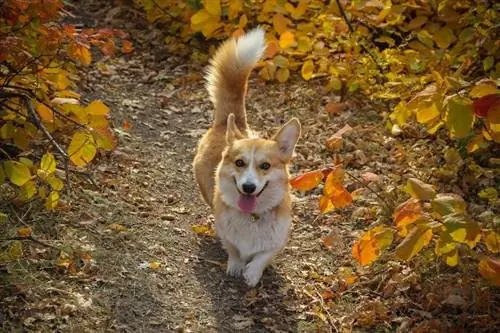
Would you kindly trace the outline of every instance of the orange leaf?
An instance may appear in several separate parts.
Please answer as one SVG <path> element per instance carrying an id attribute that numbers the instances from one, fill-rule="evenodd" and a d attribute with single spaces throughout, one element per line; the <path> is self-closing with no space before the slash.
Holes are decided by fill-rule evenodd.
<path id="1" fill-rule="evenodd" d="M 125 53 L 131 53 L 134 49 L 131 42 L 127 40 L 123 40 L 122 43 L 122 52 Z"/>
<path id="2" fill-rule="evenodd" d="M 281 48 L 285 49 L 296 45 L 295 36 L 291 31 L 286 31 L 280 35 L 280 37 L 279 44 Z"/>
<path id="3" fill-rule="evenodd" d="M 352 252 L 353 257 L 358 260 L 361 265 L 367 265 L 373 262 L 380 256 L 381 252 L 391 244 L 393 240 L 393 235 L 391 229 L 383 226 L 376 226 L 376 227 L 368 231 L 353 245 Z"/>
<path id="4" fill-rule="evenodd" d="M 268 58 L 272 58 L 277 54 L 278 50 L 278 45 L 276 41 L 270 41 L 267 46 L 266 51 L 266 57 Z"/>
<path id="5" fill-rule="evenodd" d="M 316 171 L 311 171 L 293 178 L 290 182 L 291 186 L 295 189 L 301 191 L 307 191 L 312 189 L 316 187 L 322 180 L 324 176 L 321 170 L 314 170 Z"/>
<path id="6" fill-rule="evenodd" d="M 500 286 L 500 261 L 497 259 L 485 257 L 479 262 L 478 267 L 480 273 L 483 277 L 487 279 L 495 285 Z"/>
<path id="7" fill-rule="evenodd" d="M 323 213 L 326 213 L 334 209 L 335 207 L 332 202 L 330 198 L 331 197 L 326 196 L 322 195 L 319 202 L 320 211 Z"/>
<path id="8" fill-rule="evenodd" d="M 334 135 L 328 139 L 325 144 L 326 148 L 331 151 L 336 151 L 340 150 L 343 146 L 343 138 L 340 136 Z"/>
<path id="9" fill-rule="evenodd" d="M 41 103 L 37 103 L 36 106 L 36 110 L 38 114 L 39 114 L 42 121 L 46 123 L 53 123 L 55 118 L 53 112 L 45 105 Z"/>
<path id="10" fill-rule="evenodd" d="M 30 227 L 21 227 L 23 228 L 19 228 L 17 232 L 19 237 L 27 237 L 31 236 L 32 232 L 32 228 Z"/>
<path id="11" fill-rule="evenodd" d="M 340 113 L 345 107 L 345 103 L 341 103 L 329 102 L 325 107 L 325 112 L 331 115 Z"/>
<path id="12" fill-rule="evenodd" d="M 274 29 L 278 34 L 280 34 L 284 33 L 287 29 L 287 21 L 283 15 L 279 13 L 278 13 L 274 15 L 272 20 Z"/>
<path id="13" fill-rule="evenodd" d="M 408 232 L 407 226 L 419 220 L 422 216 L 422 207 L 419 200 L 414 198 L 410 198 L 410 199 L 404 202 L 397 207 L 392 215 L 394 222 L 398 228 L 400 236 L 406 236 Z"/>

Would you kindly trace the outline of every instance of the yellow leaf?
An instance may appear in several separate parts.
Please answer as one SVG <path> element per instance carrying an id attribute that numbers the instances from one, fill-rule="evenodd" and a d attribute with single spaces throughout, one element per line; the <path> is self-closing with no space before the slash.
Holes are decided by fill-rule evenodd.
<path id="1" fill-rule="evenodd" d="M 16 130 L 17 130 L 12 121 L 7 121 L 0 129 L 0 138 L 4 139 L 4 140 L 13 138 L 15 134 Z"/>
<path id="2" fill-rule="evenodd" d="M 492 83 L 480 83 L 473 87 L 469 93 L 469 96 L 473 98 L 479 98 L 487 95 L 500 93 L 500 91 L 496 86 L 494 82 L 490 82 Z"/>
<path id="3" fill-rule="evenodd" d="M 56 191 L 52 191 L 47 197 L 45 201 L 45 207 L 49 210 L 54 210 L 56 207 L 58 203 L 60 196 L 58 192 Z"/>
<path id="4" fill-rule="evenodd" d="M 455 248 L 453 250 L 447 253 L 443 254 L 443 258 L 444 258 L 447 265 L 451 267 L 453 267 L 457 266 L 459 261 L 458 250 L 459 249 Z"/>
<path id="5" fill-rule="evenodd" d="M 460 138 L 464 137 L 470 134 L 473 126 L 475 117 L 470 103 L 467 103 L 463 98 L 455 97 L 448 100 L 447 106 L 448 112 L 447 111 L 445 122 L 446 126 L 450 132 L 450 136 L 453 138 L 455 137 Z"/>
<path id="6" fill-rule="evenodd" d="M 311 171 L 293 178 L 290 182 L 291 186 L 295 189 L 299 191 L 306 191 L 310 190 L 314 188 L 321 182 L 324 177 L 322 170 L 314 170 L 316 171 Z"/>
<path id="7" fill-rule="evenodd" d="M 194 225 L 192 226 L 192 230 L 197 234 L 199 235 L 213 237 L 215 236 L 215 232 L 213 228 L 209 225 L 205 225 Z"/>
<path id="8" fill-rule="evenodd" d="M 17 233 L 19 237 L 27 237 L 31 236 L 32 232 L 32 228 L 30 227 L 22 227 L 17 230 Z"/>
<path id="9" fill-rule="evenodd" d="M 390 115 L 390 119 L 398 125 L 401 126 L 405 124 L 411 116 L 412 113 L 410 109 L 407 108 L 405 103 L 403 102 L 399 102 L 394 108 L 392 113 Z"/>
<path id="10" fill-rule="evenodd" d="M 31 174 L 29 168 L 25 165 L 16 161 L 8 160 L 4 162 L 4 167 L 5 173 L 8 179 L 14 184 L 18 186 L 22 186 L 31 179 Z"/>
<path id="11" fill-rule="evenodd" d="M 54 191 L 60 191 L 63 189 L 64 185 L 63 181 L 55 176 L 54 174 L 50 174 L 45 180 L 46 183 L 49 184 Z"/>
<path id="12" fill-rule="evenodd" d="M 416 115 L 416 120 L 420 123 L 424 124 L 429 122 L 434 119 L 440 115 L 440 112 L 436 104 L 437 103 L 433 103 L 429 106 L 423 107 L 418 109 L 415 111 Z"/>
<path id="13" fill-rule="evenodd" d="M 295 36 L 291 31 L 286 31 L 280 35 L 280 37 L 279 44 L 282 49 L 284 49 L 295 46 L 296 45 Z"/>
<path id="14" fill-rule="evenodd" d="M 116 223 L 112 223 L 108 225 L 107 228 L 113 231 L 119 232 L 123 232 L 131 230 L 130 229 L 120 224 Z"/>
<path id="15" fill-rule="evenodd" d="M 148 266 L 150 269 L 154 269 L 155 270 L 160 268 L 161 267 L 161 263 L 160 263 L 156 261 L 153 261 L 149 263 Z"/>
<path id="16" fill-rule="evenodd" d="M 56 168 L 56 161 L 52 153 L 47 153 L 42 156 L 42 158 L 40 164 L 40 169 L 44 171 L 47 175 L 52 173 L 55 172 Z"/>
<path id="17" fill-rule="evenodd" d="M 240 29 L 244 29 L 246 26 L 248 22 L 248 19 L 246 15 L 242 15 L 239 20 L 238 26 Z"/>
<path id="18" fill-rule="evenodd" d="M 411 230 L 404 240 L 397 246 L 396 251 L 396 255 L 400 258 L 404 260 L 409 260 L 415 255 L 419 252 L 427 245 L 428 245 L 432 237 L 432 231 L 427 224 L 419 224 L 412 228 Z"/>
<path id="19" fill-rule="evenodd" d="M 297 41 L 297 50 L 301 52 L 306 53 L 310 52 L 312 49 L 312 42 L 309 37 L 305 36 L 300 36 Z"/>
<path id="20" fill-rule="evenodd" d="M 298 19 L 305 14 L 306 11 L 308 7 L 308 4 L 309 0 L 300 0 L 300 1 L 296 8 L 291 5 L 290 3 L 286 2 L 284 7 L 291 15 L 294 19 Z"/>
<path id="21" fill-rule="evenodd" d="M 243 12 L 243 0 L 229 0 L 228 3 L 228 11 L 229 19 L 232 19 L 236 17 L 242 10 Z M 240 26 L 240 28 L 244 28 L 244 26 Z M 247 17 L 244 15 L 243 15 L 243 16 Z"/>
<path id="22" fill-rule="evenodd" d="M 289 67 L 289 63 L 288 59 L 281 55 L 278 55 L 273 58 L 273 62 L 275 63 L 277 67 L 283 68 L 287 68 Z"/>
<path id="23" fill-rule="evenodd" d="M 218 17 L 221 15 L 221 5 L 220 0 L 205 0 L 203 1 L 204 7 L 207 11 L 207 12 L 213 16 Z"/>
<path id="24" fill-rule="evenodd" d="M 456 39 L 452 29 L 447 26 L 445 26 L 440 29 L 437 32 L 434 36 L 434 40 L 440 49 L 447 49 Z"/>
<path id="25" fill-rule="evenodd" d="M 500 251 L 500 233 L 497 232 L 493 230 L 486 232 L 486 234 L 484 238 L 484 242 L 489 251 L 493 253 L 499 253 Z"/>
<path id="26" fill-rule="evenodd" d="M 428 19 L 426 16 L 417 16 L 408 23 L 407 29 L 412 30 L 413 30 L 420 27 L 426 23 Z"/>
<path id="27" fill-rule="evenodd" d="M 477 243 L 481 237 L 481 229 L 477 223 L 473 221 L 469 221 L 461 214 L 453 214 L 445 216 L 445 224 L 446 230 L 454 241 L 465 244 L 467 244 L 470 248 L 474 248 Z"/>
<path id="28" fill-rule="evenodd" d="M 276 73 L 276 78 L 278 81 L 282 83 L 287 81 L 289 77 L 290 73 L 288 68 L 279 68 Z"/>
<path id="29" fill-rule="evenodd" d="M 86 112 L 90 115 L 95 115 L 99 116 L 108 115 L 110 110 L 102 101 L 98 100 L 97 100 L 95 101 L 94 101 L 85 108 Z"/>
<path id="30" fill-rule="evenodd" d="M 209 37 L 218 29 L 223 25 L 220 22 L 220 16 L 212 16 L 206 9 L 202 9 L 195 13 L 191 18 L 191 28 L 195 31 L 201 31 L 205 37 Z"/>
<path id="31" fill-rule="evenodd" d="M 392 1 L 390 0 L 385 0 L 384 2 L 384 6 L 380 13 L 379 13 L 375 19 L 375 21 L 380 23 L 381 22 L 384 20 L 391 11 L 392 9 Z"/>
<path id="32" fill-rule="evenodd" d="M 45 105 L 41 103 L 36 103 L 36 104 L 35 108 L 41 119 L 44 123 L 53 123 L 55 118 L 54 113 Z"/>
<path id="33" fill-rule="evenodd" d="M 301 69 L 301 74 L 303 78 L 307 81 L 311 79 L 313 75 L 314 68 L 314 64 L 312 60 L 308 60 L 306 61 L 305 61 Z"/>
<path id="34" fill-rule="evenodd" d="M 480 273 L 483 277 L 487 279 L 495 285 L 500 286 L 500 261 L 497 259 L 485 257 L 479 262 L 478 267 Z"/>
<path id="35" fill-rule="evenodd" d="M 28 181 L 21 187 L 21 191 L 20 195 L 22 200 L 26 201 L 32 198 L 37 192 L 37 187 L 35 182 L 33 181 Z"/>
<path id="36" fill-rule="evenodd" d="M 276 32 L 281 35 L 282 34 L 287 30 L 287 21 L 284 16 L 280 13 L 278 13 L 273 16 L 273 27 Z"/>
<path id="37" fill-rule="evenodd" d="M 111 131 L 107 128 L 97 128 L 92 131 L 92 136 L 94 137 L 96 145 L 98 148 L 106 150 L 113 150 L 116 146 L 117 142 L 115 137 Z"/>
<path id="38" fill-rule="evenodd" d="M 392 244 L 393 238 L 393 234 L 391 229 L 383 226 L 377 226 L 363 234 L 363 235 L 359 240 L 354 243 L 352 250 L 352 254 L 355 259 L 362 265 L 366 265 L 370 264 L 377 259 L 381 255 L 382 251 Z"/>
<path id="39" fill-rule="evenodd" d="M 443 231 L 440 236 L 436 243 L 435 250 L 435 252 L 437 256 L 441 256 L 443 255 L 451 252 L 457 247 L 458 243 L 456 243 L 447 231 Z"/>
<path id="40" fill-rule="evenodd" d="M 75 165 L 80 166 L 84 166 L 91 162 L 95 156 L 97 152 L 94 139 L 92 135 L 83 131 L 76 131 L 73 136 L 70 144 L 68 148 L 68 154 L 71 160 Z"/>
<path id="41" fill-rule="evenodd" d="M 427 200 L 432 200 L 436 196 L 436 192 L 433 186 L 425 183 L 415 178 L 409 178 L 406 185 L 405 190 L 408 193 L 413 197 L 417 199 L 426 201 Z"/>
<path id="42" fill-rule="evenodd" d="M 0 252 L 0 262 L 8 262 L 18 260 L 22 257 L 23 252 L 22 249 L 22 245 L 21 241 L 17 240 L 10 243 L 10 244 L 6 250 L 2 252 Z"/>

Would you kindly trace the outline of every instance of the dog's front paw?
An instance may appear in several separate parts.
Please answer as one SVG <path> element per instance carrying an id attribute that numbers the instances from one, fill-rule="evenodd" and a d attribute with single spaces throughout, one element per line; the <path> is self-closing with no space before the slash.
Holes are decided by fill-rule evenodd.
<path id="1" fill-rule="evenodd" d="M 227 275 L 232 276 L 240 276 L 242 273 L 245 267 L 245 263 L 238 259 L 233 258 L 229 256 L 227 264 L 227 269 L 226 271 Z"/>
<path id="2" fill-rule="evenodd" d="M 260 263 L 256 262 L 251 262 L 246 265 L 246 268 L 243 274 L 246 284 L 250 287 L 255 287 L 261 278 L 263 273 L 264 268 Z"/>

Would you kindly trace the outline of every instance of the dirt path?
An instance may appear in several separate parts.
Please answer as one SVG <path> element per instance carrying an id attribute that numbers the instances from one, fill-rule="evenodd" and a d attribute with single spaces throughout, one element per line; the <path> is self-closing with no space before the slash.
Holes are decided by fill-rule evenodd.
<path id="1" fill-rule="evenodd" d="M 197 140 L 210 123 L 211 108 L 201 78 L 202 68 L 187 60 L 173 57 L 163 45 L 160 31 L 147 28 L 141 15 L 129 8 L 110 17 L 109 10 L 96 5 L 87 7 L 89 25 L 109 23 L 131 32 L 137 50 L 131 55 L 107 61 L 105 66 L 91 68 L 86 77 L 84 95 L 90 99 L 101 98 L 111 107 L 120 143 L 116 151 L 101 158 L 93 172 L 100 189 L 83 182 L 72 203 L 72 209 L 55 216 L 33 216 L 34 228 L 54 235 L 60 244 L 92 254 L 92 261 L 86 261 L 76 275 L 51 270 L 35 276 L 24 296 L 11 299 L 1 315 L 14 319 L 2 327 L 7 331 L 29 330 L 44 332 L 326 332 L 359 326 L 361 331 L 406 331 L 411 327 L 440 330 L 455 322 L 457 311 L 444 313 L 434 311 L 432 303 L 425 301 L 431 290 L 435 302 L 441 302 L 459 286 L 435 290 L 421 285 L 421 280 L 406 266 L 392 262 L 369 271 L 356 267 L 350 252 L 352 242 L 368 224 L 378 217 L 370 196 L 357 200 L 351 207 L 326 215 L 318 215 L 318 192 L 295 200 L 295 223 L 290 243 L 264 275 L 263 282 L 254 289 L 248 289 L 242 281 L 227 277 L 224 272 L 225 255 L 214 237 L 196 235 L 191 226 L 212 224 L 210 211 L 201 200 L 191 172 L 191 164 Z M 348 124 L 356 130 L 347 138 L 342 152 L 345 162 L 355 174 L 368 171 L 381 175 L 381 182 L 390 183 L 394 173 L 415 175 L 419 169 L 437 157 L 420 152 L 417 139 L 407 141 L 404 146 L 385 135 L 380 116 L 367 105 L 353 105 L 331 120 L 321 111 L 329 98 L 316 83 L 292 82 L 286 85 L 266 85 L 252 78 L 248 96 L 249 121 L 252 127 L 268 135 L 293 115 L 299 117 L 304 129 L 292 173 L 331 164 L 331 154 L 323 149 L 326 136 Z M 409 166 L 401 152 L 411 145 L 421 157 Z M 349 290 L 344 277 L 350 277 L 349 270 L 356 270 L 359 283 Z M 327 248 L 320 240 L 329 234 L 332 247 Z M 472 324 L 470 317 L 463 317 L 461 327 Z M 360 185 L 354 182 L 348 185 L 352 191 Z M 160 268 L 149 268 L 148 264 L 160 263 Z M 490 302 L 481 297 L 474 302 Z M 457 279 L 452 271 L 448 278 Z"/>

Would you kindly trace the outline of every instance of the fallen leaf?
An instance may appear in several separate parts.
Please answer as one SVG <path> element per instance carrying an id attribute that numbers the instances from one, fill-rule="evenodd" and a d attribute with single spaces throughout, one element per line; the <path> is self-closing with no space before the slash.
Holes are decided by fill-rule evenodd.
<path id="1" fill-rule="evenodd" d="M 30 227 L 21 227 L 23 228 L 19 228 L 17 231 L 19 237 L 30 237 L 32 233 L 32 228 Z"/>
<path id="2" fill-rule="evenodd" d="M 215 230 L 210 226 L 212 225 L 204 224 L 202 225 L 194 225 L 193 224 L 192 229 L 196 234 L 204 236 L 214 237 L 215 235 Z"/>

